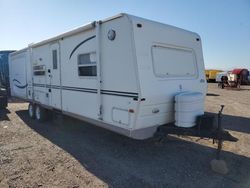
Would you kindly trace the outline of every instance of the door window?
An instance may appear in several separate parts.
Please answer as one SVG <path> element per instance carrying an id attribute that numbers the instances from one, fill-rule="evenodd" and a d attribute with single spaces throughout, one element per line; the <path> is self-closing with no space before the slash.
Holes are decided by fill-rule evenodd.
<path id="1" fill-rule="evenodd" d="M 57 54 L 57 50 L 52 50 L 52 59 L 53 65 L 53 69 L 57 69 L 57 61 L 58 63 Z"/>

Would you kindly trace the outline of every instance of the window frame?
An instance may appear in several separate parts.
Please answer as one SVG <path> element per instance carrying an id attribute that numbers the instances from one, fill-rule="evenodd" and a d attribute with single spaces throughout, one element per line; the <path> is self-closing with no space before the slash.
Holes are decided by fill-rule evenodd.
<path id="1" fill-rule="evenodd" d="M 170 45 L 165 45 L 158 43 L 153 43 L 151 47 L 151 59 L 153 68 L 153 72 L 155 77 L 160 79 L 162 80 L 166 80 L 183 79 L 181 78 L 190 79 L 197 79 L 198 77 L 199 72 L 198 68 L 198 64 L 196 54 L 193 48 L 189 48 L 180 46 Z M 169 75 L 161 74 L 157 73 L 156 68 L 155 58 L 153 50 L 155 49 L 153 48 L 167 48 L 173 50 L 178 50 L 191 52 L 193 58 L 194 74 L 184 75 L 175 75 L 171 74 Z"/>
<path id="2" fill-rule="evenodd" d="M 33 65 L 33 75 L 36 76 L 46 76 L 46 69 L 45 65 Z"/>
<path id="3" fill-rule="evenodd" d="M 77 68 L 78 76 L 81 78 L 97 78 L 97 64 L 96 60 L 94 63 L 81 64 L 79 63 L 80 61 L 80 56 L 83 55 L 89 54 L 89 55 L 94 53 L 96 56 L 96 51 L 90 51 L 92 52 L 83 53 L 79 53 L 77 56 Z M 81 67 L 96 67 L 96 74 L 94 75 L 89 76 L 91 75 L 80 75 L 80 73 L 79 68 L 83 68 Z"/>
<path id="4" fill-rule="evenodd" d="M 52 52 L 52 65 L 54 70 L 58 69 L 58 50 L 57 49 L 53 49 Z"/>

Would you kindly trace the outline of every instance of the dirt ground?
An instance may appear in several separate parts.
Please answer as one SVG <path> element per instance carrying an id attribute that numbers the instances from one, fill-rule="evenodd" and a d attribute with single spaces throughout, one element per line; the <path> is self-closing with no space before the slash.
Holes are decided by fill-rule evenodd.
<path id="1" fill-rule="evenodd" d="M 239 90 L 218 89 L 216 84 L 209 84 L 206 102 L 206 112 L 217 113 L 221 104 L 225 105 L 223 124 L 235 137 L 240 138 L 237 143 L 224 143 L 222 158 L 226 161 L 229 171 L 226 175 L 217 174 L 210 169 L 210 161 L 215 158 L 216 145 L 213 145 L 211 140 L 205 140 L 189 137 L 168 136 L 161 144 L 152 139 L 141 141 L 133 140 L 94 126 L 68 117 L 58 118 L 43 124 L 29 118 L 27 112 L 27 103 L 12 101 L 6 111 L 0 111 L 0 187 L 75 187 L 167 187 L 250 187 L 250 86 L 246 86 Z"/>

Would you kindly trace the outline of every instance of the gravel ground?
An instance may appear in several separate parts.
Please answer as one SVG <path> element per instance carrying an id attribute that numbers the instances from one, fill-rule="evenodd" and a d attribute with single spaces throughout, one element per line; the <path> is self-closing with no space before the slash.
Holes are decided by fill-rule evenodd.
<path id="1" fill-rule="evenodd" d="M 29 119 L 27 112 L 27 104 L 12 100 L 7 110 L 0 113 L 0 187 L 97 187 L 211 187 L 250 187 L 250 87 L 246 86 L 239 90 L 220 89 L 214 84 L 209 84 L 206 102 L 206 112 L 217 113 L 222 103 L 226 105 L 223 118 L 223 125 L 235 136 L 240 140 L 236 143 L 225 142 L 223 146 L 222 158 L 226 161 L 229 171 L 227 175 L 217 174 L 210 169 L 210 161 L 215 158 L 216 145 L 213 145 L 211 140 L 203 140 L 191 137 L 168 136 L 161 144 L 152 139 L 141 141 L 133 140 L 94 126 L 68 117 L 58 117 L 49 122 L 39 123 L 34 120 Z"/>

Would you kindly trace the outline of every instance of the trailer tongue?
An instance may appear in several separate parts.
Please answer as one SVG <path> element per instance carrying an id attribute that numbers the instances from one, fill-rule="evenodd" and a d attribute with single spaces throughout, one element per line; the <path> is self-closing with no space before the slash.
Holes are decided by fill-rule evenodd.
<path id="1" fill-rule="evenodd" d="M 221 122 L 224 105 L 221 105 L 221 108 L 217 116 L 218 121 L 216 125 L 215 121 L 216 115 L 213 115 L 205 114 L 197 117 L 196 126 L 189 128 L 178 127 L 173 124 L 175 123 L 166 124 L 158 127 L 157 131 L 155 135 L 158 141 L 161 141 L 165 136 L 169 134 L 181 136 L 181 135 L 186 136 L 190 136 L 202 138 L 208 138 L 213 139 L 214 144 L 216 139 L 218 144 L 216 158 L 218 161 L 220 158 L 220 154 L 222 149 L 222 145 L 223 141 L 227 141 L 236 142 L 239 140 L 233 136 L 227 131 L 222 128 Z"/>

